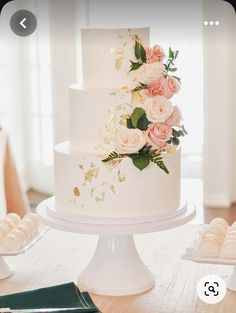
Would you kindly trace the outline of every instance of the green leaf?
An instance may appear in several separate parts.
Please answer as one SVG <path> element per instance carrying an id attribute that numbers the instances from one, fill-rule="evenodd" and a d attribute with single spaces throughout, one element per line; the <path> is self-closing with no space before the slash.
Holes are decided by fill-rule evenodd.
<path id="1" fill-rule="evenodd" d="M 134 48 L 135 54 L 135 58 L 136 56 L 137 60 L 139 60 L 141 56 L 140 49 L 140 45 L 138 41 L 136 39 Z"/>
<path id="2" fill-rule="evenodd" d="M 179 53 L 179 51 L 177 49 L 175 52 L 174 59 L 176 59 Z"/>
<path id="3" fill-rule="evenodd" d="M 175 145 L 179 145 L 180 141 L 177 137 L 173 137 L 172 139 L 172 143 Z"/>
<path id="4" fill-rule="evenodd" d="M 143 63 L 146 63 L 147 60 L 146 55 L 146 51 L 142 45 L 140 43 L 140 51 L 141 59 Z"/>
<path id="5" fill-rule="evenodd" d="M 137 70 L 141 65 L 142 67 L 142 63 L 138 62 L 129 61 L 131 62 L 130 71 L 128 72 L 134 71 L 132 70 Z"/>
<path id="6" fill-rule="evenodd" d="M 137 126 L 138 129 L 143 130 L 147 130 L 148 126 L 150 123 L 147 118 L 145 113 L 144 115 L 142 115 L 138 121 Z"/>
<path id="7" fill-rule="evenodd" d="M 145 168 L 149 165 L 150 161 L 150 159 L 146 156 L 145 156 L 138 154 L 133 155 L 135 156 L 130 155 L 131 158 L 133 163 L 138 169 L 142 171 Z"/>
<path id="8" fill-rule="evenodd" d="M 188 135 L 188 133 L 185 128 L 183 124 L 182 127 L 182 129 L 185 134 Z"/>
<path id="9" fill-rule="evenodd" d="M 115 151 L 114 151 L 110 153 L 106 158 L 101 161 L 104 162 L 108 162 L 110 161 L 118 158 L 122 158 L 126 156 L 126 154 L 119 154 Z"/>
<path id="10" fill-rule="evenodd" d="M 181 136 L 185 136 L 185 133 L 181 130 L 179 130 L 180 137 Z"/>
<path id="11" fill-rule="evenodd" d="M 177 76 L 173 76 L 175 75 L 172 76 L 179 81 L 180 84 L 181 82 L 181 78 Z"/>
<path id="12" fill-rule="evenodd" d="M 131 90 L 133 91 L 137 91 L 145 89 L 149 88 L 148 87 L 147 85 L 140 82 L 139 81 L 139 85 L 133 89 Z"/>
<path id="13" fill-rule="evenodd" d="M 131 118 L 127 119 L 127 128 L 132 129 L 136 128 L 132 125 L 131 119 L 129 119 Z"/>
<path id="14" fill-rule="evenodd" d="M 177 71 L 177 68 L 175 67 L 171 68 L 169 68 L 168 71 L 173 72 Z"/>
<path id="15" fill-rule="evenodd" d="M 139 120 L 144 114 L 145 116 L 145 113 L 144 109 L 140 108 L 136 107 L 138 108 L 135 108 L 131 116 L 131 120 L 132 124 L 134 127 L 135 128 L 136 128 Z"/>
<path id="16" fill-rule="evenodd" d="M 172 133 L 173 137 L 180 137 L 180 135 L 179 131 L 178 131 L 173 128 L 172 129 Z"/>
<path id="17" fill-rule="evenodd" d="M 174 57 L 174 52 L 171 48 L 170 46 L 169 48 L 169 52 L 168 57 L 171 59 L 175 58 Z"/>

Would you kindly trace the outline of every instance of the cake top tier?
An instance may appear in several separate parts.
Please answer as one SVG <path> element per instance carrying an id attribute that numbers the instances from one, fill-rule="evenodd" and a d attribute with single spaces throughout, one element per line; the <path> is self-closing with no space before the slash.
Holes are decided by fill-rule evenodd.
<path id="1" fill-rule="evenodd" d="M 149 46 L 149 28 L 119 29 L 97 29 L 87 28 L 81 30 L 82 46 L 83 81 L 83 88 L 120 88 L 124 86 L 131 86 L 135 78 L 133 73 L 129 73 L 130 64 L 130 60 L 134 59 L 134 48 L 135 40 L 137 40 L 145 46 Z"/>

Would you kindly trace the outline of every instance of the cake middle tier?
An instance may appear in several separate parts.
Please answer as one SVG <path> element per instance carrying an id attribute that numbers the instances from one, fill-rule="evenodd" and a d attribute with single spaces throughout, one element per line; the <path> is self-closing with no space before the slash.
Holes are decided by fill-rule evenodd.
<path id="1" fill-rule="evenodd" d="M 111 151 L 113 147 L 112 141 L 116 130 L 119 125 L 125 125 L 127 117 L 132 111 L 134 107 L 132 103 L 138 100 L 134 99 L 134 95 L 128 88 L 114 89 L 106 89 L 102 90 L 98 89 L 79 89 L 77 85 L 72 85 L 69 89 L 69 136 L 70 146 L 73 151 L 82 151 L 89 152 L 94 149 L 100 152 L 107 153 Z"/>

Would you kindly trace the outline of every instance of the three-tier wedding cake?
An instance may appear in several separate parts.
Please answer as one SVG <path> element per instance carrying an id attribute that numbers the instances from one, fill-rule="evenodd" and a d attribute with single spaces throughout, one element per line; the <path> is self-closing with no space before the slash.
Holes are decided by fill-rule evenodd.
<path id="1" fill-rule="evenodd" d="M 171 103 L 170 98 L 180 89 L 180 79 L 172 74 L 176 71 L 174 63 L 178 53 L 170 48 L 167 57 L 161 47 L 157 45 L 150 47 L 149 40 L 149 28 L 125 29 L 88 29 L 81 29 L 82 47 L 83 88 L 73 85 L 69 87 L 69 98 L 70 134 L 69 141 L 58 144 L 55 148 L 55 198 L 53 208 L 54 214 L 77 219 L 82 218 L 122 219 L 137 218 L 145 219 L 160 218 L 175 215 L 180 207 L 180 172 L 181 152 L 179 146 L 179 138 L 187 133 L 182 124 L 182 118 L 179 108 Z"/>

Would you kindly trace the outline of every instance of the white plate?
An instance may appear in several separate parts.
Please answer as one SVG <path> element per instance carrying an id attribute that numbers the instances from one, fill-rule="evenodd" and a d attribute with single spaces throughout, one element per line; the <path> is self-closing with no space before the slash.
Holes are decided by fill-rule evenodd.
<path id="1" fill-rule="evenodd" d="M 205 230 L 210 226 L 206 225 L 201 225 L 198 230 L 196 234 L 193 242 L 191 247 L 187 248 L 185 253 L 182 257 L 182 259 L 183 259 L 199 263 L 215 264 L 228 265 L 236 265 L 236 259 L 232 260 L 233 259 L 226 259 L 219 256 L 220 257 L 214 258 L 206 257 L 202 257 L 199 255 L 198 248 L 199 243 L 201 239 L 201 236 L 204 230 Z"/>
<path id="2" fill-rule="evenodd" d="M 32 238 L 27 241 L 23 247 L 18 250 L 7 250 L 0 247 L 0 256 L 9 256 L 22 254 L 24 253 L 32 247 L 36 242 L 40 240 L 49 229 L 48 227 L 41 225 L 40 225 L 36 233 Z"/>

